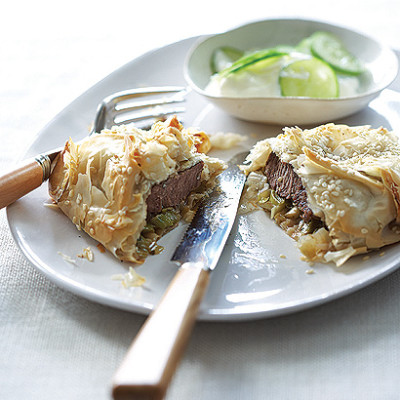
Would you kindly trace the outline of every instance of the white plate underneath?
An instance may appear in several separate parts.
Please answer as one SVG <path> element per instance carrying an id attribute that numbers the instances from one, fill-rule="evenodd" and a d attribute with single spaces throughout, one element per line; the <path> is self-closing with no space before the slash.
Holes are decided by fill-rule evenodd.
<path id="1" fill-rule="evenodd" d="M 361 256 L 352 259 L 344 266 L 338 269 L 333 265 L 313 265 L 314 274 L 308 274 L 311 267 L 301 260 L 294 241 L 286 236 L 262 211 L 238 217 L 218 265 L 212 275 L 210 285 L 200 309 L 199 320 L 241 320 L 275 316 L 297 311 L 329 301 L 359 289 L 383 277 L 399 267 L 399 245 L 394 245 L 370 254 L 368 258 Z M 47 184 L 7 208 L 9 225 L 16 242 L 35 267 L 59 286 L 90 300 L 129 311 L 148 314 L 158 302 L 177 269 L 169 260 L 185 229 L 183 225 L 168 234 L 160 242 L 166 249 L 159 255 L 150 257 L 136 270 L 147 279 L 145 285 L 139 288 L 124 289 L 119 281 L 111 280 L 112 275 L 125 273 L 129 265 L 119 261 L 108 253 L 102 253 L 97 249 L 95 241 L 75 227 L 59 210 L 44 206 L 48 200 Z M 97 105 L 102 98 L 116 91 L 137 87 L 161 85 L 184 85 L 182 66 L 187 52 L 197 38 L 193 38 L 150 52 L 119 69 L 82 95 L 58 115 L 40 132 L 26 157 L 60 145 L 70 136 L 77 140 L 84 137 L 93 118 Z M 211 134 L 221 131 L 248 135 L 247 143 L 224 153 L 213 153 L 226 159 L 235 153 L 251 147 L 256 141 L 279 133 L 282 127 L 254 124 L 234 119 L 213 107 L 197 94 L 190 93 L 186 104 L 187 112 L 182 116 L 185 126 L 197 126 Z M 381 125 L 393 129 L 400 127 L 400 93 L 386 89 L 366 110 L 340 121 L 351 125 L 369 124 L 376 128 Z M 93 262 L 75 257 L 90 245 L 96 257 Z M 67 262 L 59 252 L 78 260 L 76 265 Z"/>

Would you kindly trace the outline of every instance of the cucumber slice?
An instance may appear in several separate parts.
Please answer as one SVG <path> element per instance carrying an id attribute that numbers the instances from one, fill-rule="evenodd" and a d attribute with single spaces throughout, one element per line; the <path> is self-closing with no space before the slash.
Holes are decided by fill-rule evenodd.
<path id="1" fill-rule="evenodd" d="M 233 64 L 237 60 L 243 56 L 244 52 L 238 49 L 229 46 L 226 46 L 215 49 L 211 57 L 211 69 L 213 74 L 221 71 L 227 68 Z"/>
<path id="2" fill-rule="evenodd" d="M 317 98 L 336 98 L 339 94 L 339 86 L 336 74 L 332 68 L 325 62 L 313 57 L 295 61 L 283 68 L 280 74 L 279 80 L 282 96 L 308 97 Z"/>
<path id="3" fill-rule="evenodd" d="M 311 43 L 312 41 L 310 37 L 308 37 L 303 39 L 302 39 L 295 48 L 296 51 L 306 54 L 311 55 Z"/>
<path id="4" fill-rule="evenodd" d="M 311 51 L 313 55 L 325 61 L 336 70 L 342 73 L 352 75 L 358 75 L 364 71 L 364 67 L 359 59 L 357 58 L 346 49 L 341 41 L 335 36 L 327 32 L 321 32 L 323 31 L 314 33 L 311 37 Z"/>
<path id="5" fill-rule="evenodd" d="M 284 52 L 273 49 L 266 49 L 249 54 L 242 57 L 235 62 L 229 67 L 225 69 L 220 72 L 221 76 L 227 77 L 227 75 L 235 73 L 260 61 L 273 57 L 287 55 L 287 52 Z"/>
<path id="6" fill-rule="evenodd" d="M 241 71 L 245 71 L 252 74 L 265 74 L 277 69 L 280 70 L 283 64 L 282 60 L 284 56 L 282 54 L 277 56 L 271 56 L 267 58 L 259 60 L 241 69 Z"/>
<path id="7" fill-rule="evenodd" d="M 287 54 L 291 53 L 291 52 L 295 51 L 295 47 L 288 45 L 278 45 L 274 47 L 273 50 Z"/>

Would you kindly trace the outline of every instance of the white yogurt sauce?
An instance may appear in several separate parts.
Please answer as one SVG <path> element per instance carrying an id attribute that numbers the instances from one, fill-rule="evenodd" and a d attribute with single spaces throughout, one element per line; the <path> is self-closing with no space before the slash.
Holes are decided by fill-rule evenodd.
<path id="1" fill-rule="evenodd" d="M 210 95 L 220 97 L 239 97 L 243 98 L 250 97 L 281 97 L 281 89 L 279 83 L 279 76 L 282 68 L 288 60 L 284 56 L 282 59 L 266 69 L 255 72 L 248 68 L 245 70 L 232 73 L 226 77 L 216 74 L 212 76 L 205 90 Z M 360 91 L 360 82 L 358 78 L 354 76 L 346 76 L 337 74 L 339 86 L 339 96 L 340 98 L 358 95 Z M 300 58 L 304 58 L 303 54 Z"/>

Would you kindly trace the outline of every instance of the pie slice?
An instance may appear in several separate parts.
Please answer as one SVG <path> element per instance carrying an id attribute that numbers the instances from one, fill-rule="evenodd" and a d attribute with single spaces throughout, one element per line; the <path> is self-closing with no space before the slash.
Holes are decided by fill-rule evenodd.
<path id="1" fill-rule="evenodd" d="M 249 164 L 242 167 L 248 175 L 244 200 L 248 208 L 258 207 L 267 210 L 277 223 L 292 237 L 297 240 L 298 246 L 307 261 L 334 262 L 339 266 L 351 257 L 396 242 L 400 241 L 400 145 L 398 137 L 384 128 L 373 129 L 369 126 L 350 127 L 345 125 L 326 124 L 313 129 L 287 128 L 278 136 L 258 142 L 253 148 L 247 160 Z"/>
<path id="2" fill-rule="evenodd" d="M 197 202 L 212 187 L 214 179 L 225 167 L 224 163 L 205 154 L 210 148 L 210 140 L 206 134 L 191 128 L 186 129 L 173 117 L 166 121 L 155 123 L 149 131 L 137 129 L 130 125 L 118 126 L 89 137 L 78 143 L 69 140 L 57 160 L 49 181 L 49 194 L 62 211 L 69 217 L 79 230 L 83 230 L 99 242 L 119 259 L 141 264 L 149 254 L 157 254 L 161 249 L 156 240 L 178 224 L 182 217 L 188 220 L 193 215 Z"/>

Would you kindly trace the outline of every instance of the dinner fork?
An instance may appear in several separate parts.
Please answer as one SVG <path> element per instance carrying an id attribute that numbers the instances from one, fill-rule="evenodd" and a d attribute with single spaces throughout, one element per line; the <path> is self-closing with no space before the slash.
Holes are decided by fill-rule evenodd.
<path id="1" fill-rule="evenodd" d="M 179 86 L 167 86 L 163 87 L 155 87 L 141 88 L 117 92 L 104 98 L 98 106 L 91 131 L 89 136 L 100 132 L 104 129 L 117 125 L 133 123 L 137 124 L 149 121 L 165 120 L 169 115 L 183 113 L 185 109 L 176 105 L 184 103 L 187 89 Z M 52 168 L 52 163 L 63 148 L 61 147 L 39 155 L 24 162 L 19 166 L 0 177 L 0 209 L 9 205 L 38 187 L 49 178 Z M 148 123 L 144 128 L 148 128 L 152 123 Z"/>

